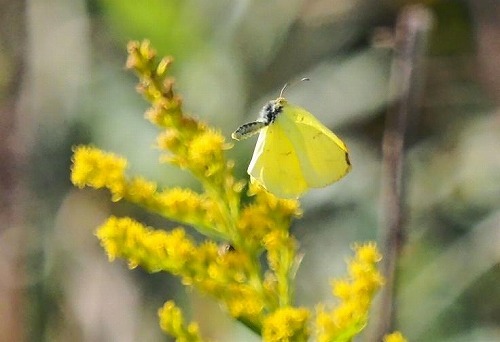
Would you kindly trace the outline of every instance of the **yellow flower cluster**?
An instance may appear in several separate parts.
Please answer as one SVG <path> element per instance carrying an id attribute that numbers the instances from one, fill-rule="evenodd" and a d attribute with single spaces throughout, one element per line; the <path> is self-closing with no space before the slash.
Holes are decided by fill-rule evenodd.
<path id="1" fill-rule="evenodd" d="M 156 230 L 145 226 L 130 218 L 123 218 L 111 217 L 103 225 L 98 228 L 96 233 L 109 258 L 113 260 L 118 257 L 128 260 L 129 267 L 133 268 L 139 266 L 151 272 L 165 271 L 181 277 L 183 284 L 194 286 L 202 292 L 210 295 L 220 300 L 234 317 L 244 319 L 255 327 L 259 327 L 266 304 L 258 286 L 251 283 L 253 266 L 248 256 L 236 250 L 220 253 L 219 246 L 210 240 L 197 246 L 182 228 L 178 228 L 171 231 Z"/>
<path id="2" fill-rule="evenodd" d="M 176 274 L 187 271 L 185 268 L 186 262 L 199 260 L 189 260 L 195 253 L 195 245 L 186 235 L 183 229 L 178 228 L 171 231 L 155 230 L 146 227 L 140 223 L 130 218 L 119 218 L 112 216 L 101 226 L 97 229 L 96 234 L 105 249 L 110 260 L 111 261 L 118 257 L 124 258 L 128 260 L 130 269 L 140 266 L 151 272 L 166 271 Z M 190 264 L 191 272 L 194 268 L 203 266 Z"/>
<path id="3" fill-rule="evenodd" d="M 184 114 L 180 97 L 173 90 L 174 81 L 166 76 L 172 60 L 167 57 L 156 63 L 156 52 L 145 42 L 131 42 L 128 47 L 129 55 L 126 65 L 137 73 L 140 81 L 138 89 L 153 106 L 146 113 L 147 118 L 162 129 L 157 141 L 160 148 L 168 153 L 163 159 L 189 171 L 202 183 L 205 192 L 197 193 L 188 189 L 158 189 L 157 184 L 140 177 L 130 178 L 125 174 L 127 164 L 124 158 L 87 146 L 77 146 L 74 151 L 71 179 L 77 187 L 108 188 L 114 201 L 124 199 L 163 216 L 168 219 L 192 226 L 206 236 L 229 242 L 234 247 L 230 252 L 220 254 L 216 242 L 209 241 L 197 247 L 182 228 L 167 232 L 148 228 L 129 218 L 111 218 L 98 229 L 97 235 L 111 259 L 118 257 L 126 259 L 131 267 L 140 266 L 152 272 L 167 271 L 180 276 L 184 284 L 191 285 L 221 301 L 231 314 L 256 330 L 261 330 L 263 315 L 291 303 L 292 293 L 289 285 L 298 266 L 295 259 L 296 244 L 288 231 L 292 219 L 300 215 L 299 202 L 291 200 L 281 200 L 255 186 L 250 186 L 249 195 L 252 199 L 245 207 L 240 204 L 241 193 L 245 182 L 235 180 L 233 174 L 233 162 L 226 160 L 225 151 L 228 147 L 223 136 L 203 123 Z M 264 275 L 261 269 L 260 258 L 264 250 L 268 250 L 269 271 Z"/>
<path id="4" fill-rule="evenodd" d="M 220 132 L 210 128 L 205 124 L 184 114 L 182 108 L 182 99 L 173 92 L 173 80 L 167 77 L 167 72 L 172 62 L 172 58 L 164 58 L 157 64 L 156 59 L 156 53 L 151 47 L 149 41 L 129 43 L 128 50 L 129 56 L 127 62 L 127 68 L 134 70 L 139 78 L 138 90 L 151 102 L 152 106 L 146 113 L 146 118 L 164 130 L 160 135 L 157 142 L 159 147 L 168 152 L 162 159 L 173 164 L 190 171 L 201 181 L 207 191 L 214 191 L 214 193 L 224 193 L 232 201 L 237 201 L 239 192 L 243 189 L 242 182 L 236 182 L 232 175 L 233 164 L 225 159 L 224 151 L 230 147 Z"/>
<path id="5" fill-rule="evenodd" d="M 295 342 L 307 341 L 309 336 L 307 325 L 310 313 L 306 308 L 283 307 L 277 310 L 273 313 L 267 316 L 264 321 L 263 332 L 263 340 L 267 342 Z"/>
<path id="6" fill-rule="evenodd" d="M 77 146 L 74 150 L 71 180 L 78 187 L 90 186 L 97 189 L 106 188 L 111 192 L 112 200 L 116 201 L 124 199 L 143 207 L 150 211 L 157 213 L 169 219 L 195 227 L 201 232 L 210 236 L 227 238 L 227 233 L 224 226 L 220 224 L 223 220 L 221 207 L 207 196 L 198 194 L 191 190 L 176 188 L 158 191 L 156 183 L 144 179 L 140 177 L 129 179 L 125 173 L 127 163 L 125 159 L 114 154 L 104 152 L 96 148 L 85 146 Z"/>
<path id="7" fill-rule="evenodd" d="M 173 301 L 167 301 L 162 308 L 158 309 L 158 313 L 160 324 L 161 329 L 172 336 L 176 338 L 176 341 L 181 342 L 198 342 L 202 341 L 199 331 L 199 326 L 195 323 L 191 323 L 186 326 L 184 322 L 184 318 L 181 310 L 177 307 Z"/>
<path id="8" fill-rule="evenodd" d="M 376 267 L 376 263 L 382 258 L 374 243 L 368 243 L 361 245 L 355 245 L 354 249 L 356 253 L 354 258 L 349 262 L 348 269 L 349 276 L 347 278 L 336 280 L 332 282 L 332 291 L 334 296 L 340 299 L 340 303 L 337 307 L 330 311 L 325 310 L 322 306 L 318 307 L 316 320 L 316 324 L 318 341 L 349 341 L 363 329 L 367 321 L 369 308 L 375 293 L 383 284 L 383 279 Z"/>
<path id="9" fill-rule="evenodd" d="M 203 191 L 199 193 L 183 188 L 158 189 L 157 184 L 140 177 L 126 176 L 127 161 L 122 157 L 88 146 L 76 146 L 72 160 L 71 180 L 75 186 L 109 189 L 113 201 L 126 200 L 166 218 L 193 227 L 210 239 L 197 244 L 181 226 L 169 231 L 150 228 L 130 218 L 111 217 L 95 232 L 110 259 L 124 258 L 131 268 L 139 266 L 151 272 L 167 271 L 180 277 L 184 285 L 191 286 L 217 299 L 231 315 L 264 337 L 265 341 L 306 341 L 309 335 L 308 327 L 310 312 L 306 309 L 293 307 L 293 282 L 300 260 L 297 254 L 298 244 L 289 231 L 292 220 L 302 215 L 298 200 L 280 200 L 257 185 L 249 184 L 247 198 L 241 203 L 246 182 L 236 180 L 233 175 L 233 162 L 227 159 L 225 151 L 229 146 L 220 132 L 183 113 L 181 98 L 173 91 L 173 79 L 166 77 L 172 58 L 158 60 L 148 41 L 129 43 L 127 67 L 134 70 L 139 77 L 138 89 L 152 105 L 145 117 L 161 129 L 157 142 L 163 153 L 161 159 L 191 172 L 202 183 Z M 349 263 L 349 278 L 333 283 L 333 293 L 342 300 L 340 306 L 331 312 L 319 310 L 316 322 L 319 341 L 331 341 L 340 336 L 353 337 L 365 324 L 369 305 L 382 280 L 374 265 L 380 258 L 374 244 L 356 246 L 356 257 Z M 193 323 L 186 325 L 180 309 L 172 302 L 167 302 L 159 311 L 160 327 L 179 341 L 201 341 L 198 327 Z M 386 342 L 399 342 L 394 335 Z M 267 265 L 262 265 L 265 253 Z"/>
<path id="10" fill-rule="evenodd" d="M 264 237 L 268 234 L 277 231 L 288 232 L 292 220 L 301 216 L 302 214 L 298 200 L 291 200 L 279 199 L 266 191 L 254 183 L 250 184 L 249 194 L 253 196 L 253 202 L 242 209 L 240 214 L 236 223 L 236 227 L 239 233 L 245 237 L 246 242 L 249 247 L 260 248 L 264 241 Z"/>

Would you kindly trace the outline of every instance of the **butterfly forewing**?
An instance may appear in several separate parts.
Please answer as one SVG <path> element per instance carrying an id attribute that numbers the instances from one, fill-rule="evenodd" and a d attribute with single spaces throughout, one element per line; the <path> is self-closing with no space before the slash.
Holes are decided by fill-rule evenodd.
<path id="1" fill-rule="evenodd" d="M 279 197 L 286 198 L 295 198 L 307 190 L 308 187 L 304 179 L 300 166 L 300 162 L 294 150 L 294 147 L 288 136 L 280 125 L 273 124 L 263 129 L 260 133 L 254 153 L 247 172 L 251 175 L 251 177 L 271 192 Z"/>

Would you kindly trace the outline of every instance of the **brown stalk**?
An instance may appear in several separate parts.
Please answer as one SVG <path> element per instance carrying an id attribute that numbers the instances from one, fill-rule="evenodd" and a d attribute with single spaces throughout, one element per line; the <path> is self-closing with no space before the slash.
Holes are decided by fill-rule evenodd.
<path id="1" fill-rule="evenodd" d="M 431 15 L 429 10 L 420 5 L 412 5 L 403 9 L 397 18 L 394 42 L 394 56 L 391 73 L 390 88 L 392 102 L 387 113 L 382 145 L 383 155 L 382 163 L 381 206 L 381 214 L 380 239 L 384 258 L 381 263 L 381 267 L 386 283 L 381 292 L 379 300 L 375 309 L 374 323 L 369 334 L 368 341 L 380 341 L 392 328 L 396 310 L 394 301 L 395 293 L 395 284 L 397 277 L 397 261 L 402 249 L 405 234 L 404 227 L 405 212 L 404 175 L 404 148 L 408 122 L 415 122 L 414 118 L 417 113 L 422 80 L 422 74 L 421 62 L 426 50 L 426 37 L 431 25 Z"/>

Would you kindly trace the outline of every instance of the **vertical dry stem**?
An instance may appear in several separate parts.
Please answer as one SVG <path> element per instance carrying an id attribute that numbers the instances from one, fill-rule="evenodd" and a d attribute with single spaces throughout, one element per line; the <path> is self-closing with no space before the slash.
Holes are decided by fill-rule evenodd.
<path id="1" fill-rule="evenodd" d="M 404 8 L 397 19 L 395 34 L 394 59 L 392 67 L 390 84 L 391 98 L 396 99 L 388 110 L 387 114 L 382 146 L 383 150 L 381 199 L 382 211 L 380 234 L 384 258 L 381 265 L 386 284 L 381 292 L 377 310 L 378 314 L 375 319 L 370 341 L 381 341 L 383 336 L 390 330 L 395 313 L 394 298 L 397 260 L 401 250 L 404 234 L 404 192 L 403 171 L 405 135 L 408 122 L 416 112 L 422 74 L 418 67 L 426 49 L 425 39 L 431 25 L 431 14 L 424 6 L 415 5 Z"/>
<path id="2" fill-rule="evenodd" d="M 25 15 L 26 1 L 14 1 L 0 0 L 0 31 L 2 35 L 0 46 L 2 57 L 3 66 L 0 85 L 0 318 L 0 341 L 22 341 L 26 339 L 26 303 L 25 246 L 24 195 L 26 187 L 25 177 L 26 173 L 26 150 L 22 143 L 22 134 L 18 124 L 21 113 L 18 107 L 18 100 L 21 92 L 25 50 Z"/>

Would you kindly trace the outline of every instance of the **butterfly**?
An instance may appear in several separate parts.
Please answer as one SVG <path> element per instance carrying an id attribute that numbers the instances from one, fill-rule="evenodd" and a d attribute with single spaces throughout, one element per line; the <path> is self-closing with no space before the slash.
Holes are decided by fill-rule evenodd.
<path id="1" fill-rule="evenodd" d="M 262 108 L 258 119 L 241 126 L 232 133 L 232 138 L 239 141 L 259 133 L 253 156 L 247 170 L 252 182 L 256 182 L 268 191 L 281 198 L 297 198 L 310 189 L 324 187 L 338 180 L 347 174 L 351 168 L 347 147 L 344 142 L 305 109 L 291 104 L 283 97 L 283 92 L 288 87 L 286 83 L 278 98 L 270 101 Z M 301 80 L 309 80 L 305 78 Z"/>

